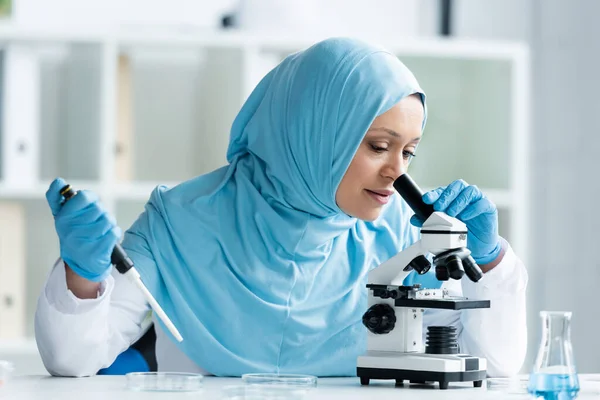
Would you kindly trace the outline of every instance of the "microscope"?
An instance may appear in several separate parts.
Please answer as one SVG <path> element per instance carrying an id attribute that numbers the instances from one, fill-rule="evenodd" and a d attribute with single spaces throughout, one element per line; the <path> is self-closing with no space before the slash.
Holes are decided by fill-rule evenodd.
<path id="1" fill-rule="evenodd" d="M 371 379 L 393 379 L 399 387 L 407 380 L 411 383 L 439 382 L 440 389 L 448 389 L 449 382 L 472 381 L 475 387 L 481 387 L 486 375 L 486 359 L 461 353 L 457 341 L 456 329 L 451 326 L 427 326 L 426 344 L 423 352 L 423 313 L 425 308 L 458 310 L 490 307 L 490 301 L 449 296 L 447 289 L 433 289 L 421 288 L 418 284 L 411 286 L 403 286 L 404 279 L 414 270 L 418 274 L 426 274 L 434 264 L 436 278 L 441 281 L 452 279 L 459 280 L 465 275 L 475 283 L 481 279 L 482 273 L 467 248 L 467 229 L 464 223 L 441 212 L 434 212 L 433 206 L 422 202 L 422 192 L 409 175 L 404 174 L 394 182 L 394 187 L 423 222 L 420 240 L 369 272 L 368 277 L 368 309 L 363 316 L 362 320 L 367 329 L 367 352 L 357 358 L 357 374 L 362 385 L 368 385 Z M 426 256 L 432 256 L 432 264 Z"/>

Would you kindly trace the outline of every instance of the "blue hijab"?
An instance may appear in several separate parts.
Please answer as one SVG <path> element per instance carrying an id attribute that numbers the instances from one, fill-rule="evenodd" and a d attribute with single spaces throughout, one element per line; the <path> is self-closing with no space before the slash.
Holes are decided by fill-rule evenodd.
<path id="1" fill-rule="evenodd" d="M 366 276 L 369 271 L 415 241 L 418 233 L 409 223 L 412 212 L 396 194 L 375 222 L 364 222 L 344 214 L 335 203 L 336 190 L 366 132 L 375 118 L 410 94 L 422 92 L 414 76 L 395 56 L 384 50 L 356 40 L 337 38 L 323 41 L 288 57 L 262 80 L 244 104 L 232 126 L 226 166 L 170 188 L 157 187 L 139 218 L 125 234 L 123 245 L 135 263 L 145 283 L 181 332 L 185 340 L 177 345 L 202 368 L 218 376 L 236 376 L 252 372 L 305 373 L 321 376 L 355 376 L 356 357 L 366 349 L 366 329 L 362 326 L 361 317 L 367 306 Z"/>

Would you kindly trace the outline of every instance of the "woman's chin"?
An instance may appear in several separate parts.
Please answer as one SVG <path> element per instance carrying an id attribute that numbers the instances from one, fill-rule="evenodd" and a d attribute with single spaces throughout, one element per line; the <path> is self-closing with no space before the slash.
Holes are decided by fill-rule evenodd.
<path id="1" fill-rule="evenodd" d="M 376 208 L 378 209 L 363 210 L 357 215 L 355 217 L 361 220 L 369 222 L 375 221 L 381 214 L 381 208 Z"/>

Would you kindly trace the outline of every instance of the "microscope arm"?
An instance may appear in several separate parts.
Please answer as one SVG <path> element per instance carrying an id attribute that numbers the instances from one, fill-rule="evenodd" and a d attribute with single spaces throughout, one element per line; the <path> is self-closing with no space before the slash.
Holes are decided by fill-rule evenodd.
<path id="1" fill-rule="evenodd" d="M 420 255 L 425 255 L 429 253 L 422 248 L 421 239 L 409 247 L 400 252 L 380 265 L 368 273 L 368 283 L 371 284 L 394 285 L 402 286 L 404 280 L 411 272 L 413 268 L 406 268 L 413 259 Z"/>

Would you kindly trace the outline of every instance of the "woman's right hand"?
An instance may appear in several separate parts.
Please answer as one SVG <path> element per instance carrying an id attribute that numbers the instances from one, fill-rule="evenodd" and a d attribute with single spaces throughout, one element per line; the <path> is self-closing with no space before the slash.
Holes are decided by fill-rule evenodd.
<path id="1" fill-rule="evenodd" d="M 100 203 L 97 195 L 90 191 L 84 190 L 80 191 L 65 203 L 60 191 L 67 183 L 61 178 L 57 178 L 51 184 L 45 195 L 55 220 L 55 228 L 59 238 L 61 257 L 72 270 L 81 277 L 94 282 L 100 282 L 107 278 L 111 271 L 111 254 L 122 233 L 115 221 L 106 211 Z"/>

